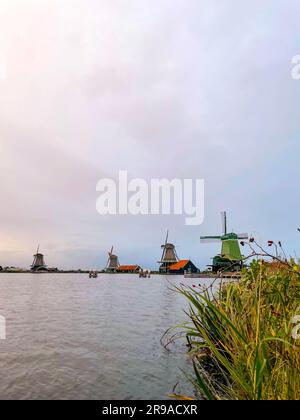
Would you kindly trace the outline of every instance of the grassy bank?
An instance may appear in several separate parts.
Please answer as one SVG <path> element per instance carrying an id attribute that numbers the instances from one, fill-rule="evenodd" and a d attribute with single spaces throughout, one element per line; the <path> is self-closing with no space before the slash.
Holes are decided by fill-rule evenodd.
<path id="1" fill-rule="evenodd" d="M 295 317 L 300 315 L 300 279 L 299 268 L 293 262 L 289 265 L 279 265 L 272 268 L 255 260 L 240 281 L 223 285 L 212 301 L 209 289 L 205 291 L 186 287 L 178 289 L 190 302 L 189 315 L 191 322 L 185 327 L 194 365 L 195 375 L 192 379 L 195 389 L 196 397 L 212 400 L 220 399 L 241 400 L 289 400 L 300 399 L 300 338 L 297 340 L 297 321 Z"/>

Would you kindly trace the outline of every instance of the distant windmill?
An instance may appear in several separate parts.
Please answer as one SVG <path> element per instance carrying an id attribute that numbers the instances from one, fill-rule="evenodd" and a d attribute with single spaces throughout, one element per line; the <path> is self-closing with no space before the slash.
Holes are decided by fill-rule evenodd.
<path id="1" fill-rule="evenodd" d="M 111 272 L 115 272 L 119 266 L 119 261 L 118 256 L 113 254 L 114 247 L 112 246 L 111 250 L 112 251 L 108 252 L 108 259 L 106 267 L 106 271 Z"/>
<path id="2" fill-rule="evenodd" d="M 39 252 L 40 246 L 38 246 L 36 254 L 34 255 L 34 259 L 32 265 L 31 264 L 31 269 L 34 273 L 35 272 L 47 271 L 47 267 L 45 263 L 44 256 L 44 255 Z"/>
<path id="3" fill-rule="evenodd" d="M 168 242 L 169 232 L 170 231 L 167 231 L 166 240 L 165 239 L 165 244 L 160 247 L 164 250 L 163 251 L 161 260 L 157 263 L 161 264 L 159 270 L 162 273 L 168 273 L 169 271 L 169 267 L 173 264 L 177 263 L 179 259 L 178 258 L 176 251 L 176 249 L 174 245 Z"/>
<path id="4" fill-rule="evenodd" d="M 222 244 L 221 254 L 218 255 L 213 258 L 212 271 L 217 272 L 221 270 L 226 271 L 240 271 L 243 267 L 243 262 L 244 258 L 242 254 L 240 249 L 239 240 L 247 240 L 249 236 L 247 233 L 238 234 L 232 233 L 227 233 L 227 216 L 226 212 L 222 212 L 221 215 L 222 219 L 222 223 L 223 233 L 221 236 L 205 236 L 201 237 L 201 243 L 208 243 L 221 242 Z"/>

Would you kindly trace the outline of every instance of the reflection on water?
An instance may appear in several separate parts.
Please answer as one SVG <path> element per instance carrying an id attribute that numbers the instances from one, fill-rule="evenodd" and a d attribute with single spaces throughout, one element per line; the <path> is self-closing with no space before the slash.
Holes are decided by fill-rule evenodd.
<path id="1" fill-rule="evenodd" d="M 128 275 L 100 275 L 98 279 L 89 279 L 87 275 L 61 274 L 18 275 L 12 274 L 0 274 L 0 315 L 5 316 L 7 325 L 7 340 L 0 340 L 0 362 L 1 366 L 0 389 L 0 399 L 164 399 L 171 392 L 175 384 L 180 381 L 179 390 L 187 390 L 184 377 L 180 369 L 190 370 L 190 362 L 187 356 L 184 342 L 174 347 L 171 352 L 167 352 L 160 344 L 160 340 L 166 329 L 187 319 L 183 312 L 187 305 L 183 298 L 170 289 L 170 281 L 175 285 L 185 280 L 181 277 L 168 277 L 154 276 L 150 279 L 140 279 L 136 276 Z"/>

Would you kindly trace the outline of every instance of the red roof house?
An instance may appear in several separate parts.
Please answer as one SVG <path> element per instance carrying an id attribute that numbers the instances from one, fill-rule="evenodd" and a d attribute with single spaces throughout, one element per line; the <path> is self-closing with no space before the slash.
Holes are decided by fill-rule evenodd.
<path id="1" fill-rule="evenodd" d="M 181 275 L 187 273 L 195 273 L 199 272 L 199 271 L 195 265 L 193 264 L 191 260 L 182 260 L 174 264 L 172 264 L 169 268 L 169 273 L 172 274 L 179 274 Z"/>

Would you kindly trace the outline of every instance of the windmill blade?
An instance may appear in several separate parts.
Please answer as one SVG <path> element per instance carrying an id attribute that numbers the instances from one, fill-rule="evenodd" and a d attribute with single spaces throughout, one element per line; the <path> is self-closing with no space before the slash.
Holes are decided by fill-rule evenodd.
<path id="1" fill-rule="evenodd" d="M 225 235 L 227 234 L 227 214 L 224 210 L 222 213 L 221 211 L 222 227 L 222 234 Z"/>
<path id="2" fill-rule="evenodd" d="M 161 247 L 163 247 L 163 251 L 161 259 L 161 261 L 163 261 L 166 250 L 166 246 L 168 242 L 169 232 L 169 230 L 167 230 L 167 233 L 165 241 L 165 245 L 163 246 Z"/>
<path id="3" fill-rule="evenodd" d="M 221 237 L 220 236 L 208 237 L 207 237 L 203 236 L 205 237 L 200 237 L 200 242 L 203 243 L 219 243 L 221 241 Z"/>
<path id="4" fill-rule="evenodd" d="M 211 239 L 205 238 L 207 239 L 200 239 L 200 242 L 203 243 L 220 243 L 221 241 L 221 239 Z"/>
<path id="5" fill-rule="evenodd" d="M 110 258 L 108 258 L 106 266 L 106 268 L 108 268 L 110 263 Z"/>
<path id="6" fill-rule="evenodd" d="M 114 246 L 112 246 L 110 254 L 114 253 L 113 252 Z"/>
<path id="7" fill-rule="evenodd" d="M 237 233 L 238 239 L 245 239 L 245 240 L 249 239 L 249 234 L 247 233 L 239 233 L 238 235 Z"/>

